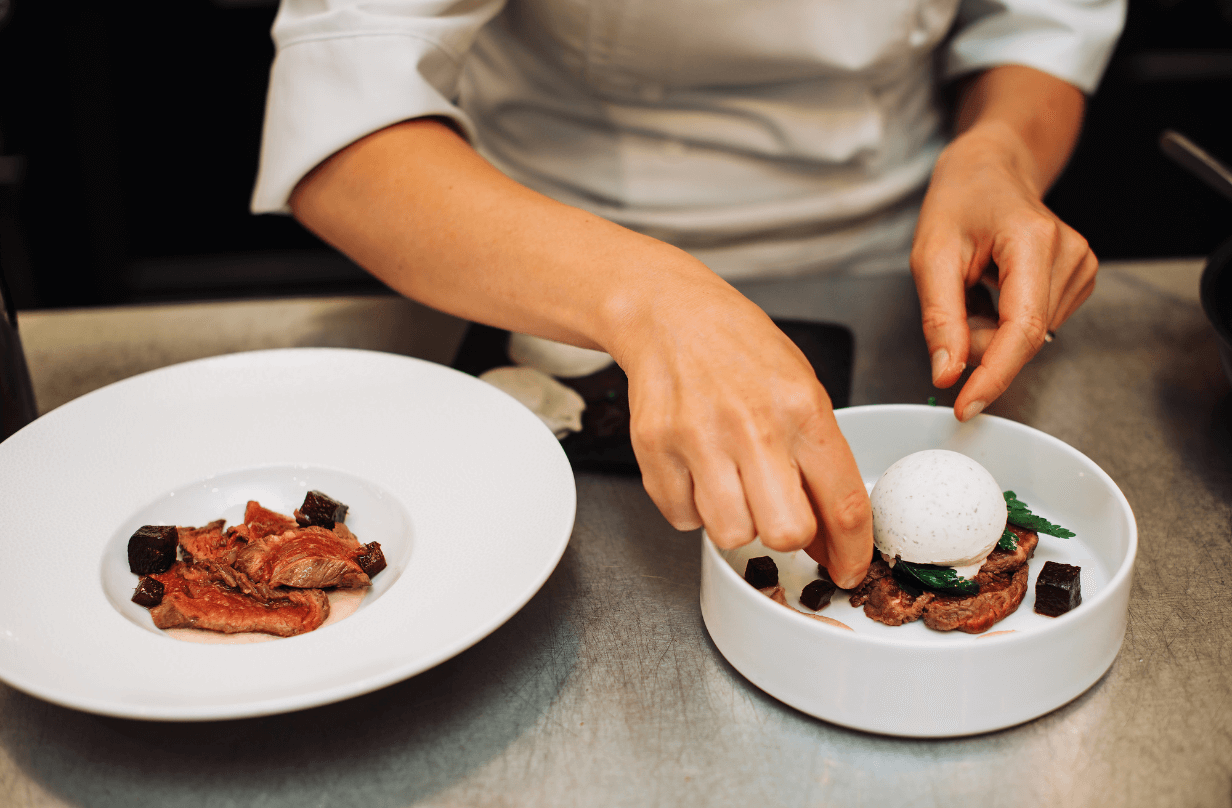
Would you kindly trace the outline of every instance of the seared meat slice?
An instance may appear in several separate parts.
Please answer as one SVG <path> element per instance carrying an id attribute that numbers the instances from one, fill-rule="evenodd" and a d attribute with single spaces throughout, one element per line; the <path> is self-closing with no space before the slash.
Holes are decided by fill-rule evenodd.
<path id="1" fill-rule="evenodd" d="M 863 605 L 865 614 L 872 619 L 887 625 L 898 626 L 919 619 L 936 595 L 926 590 L 916 597 L 904 590 L 892 576 L 892 572 L 884 560 L 878 558 L 871 564 L 864 580 L 852 592 L 850 602 L 855 608 Z"/>
<path id="2" fill-rule="evenodd" d="M 1006 551 L 994 549 L 980 569 L 980 573 L 1004 574 L 1010 572 L 1027 563 L 1028 559 L 1032 558 L 1038 543 L 1038 536 L 1037 532 L 1011 525 L 1006 527 L 1014 533 L 1018 541 L 1018 545 L 1016 551 Z"/>
<path id="3" fill-rule="evenodd" d="M 250 580 L 241 573 L 216 562 L 187 563 L 177 562 L 169 571 L 152 577 L 163 584 L 165 592 L 161 604 L 150 610 L 156 626 L 162 629 L 177 628 L 199 628 L 225 633 L 259 632 L 285 637 L 311 631 L 323 624 L 329 612 L 328 600 L 323 592 L 316 590 L 278 590 Z"/>
<path id="4" fill-rule="evenodd" d="M 234 563 L 235 556 L 247 541 L 247 531 L 241 532 L 234 528 L 224 531 L 225 520 L 219 519 L 201 527 L 178 527 L 178 540 L 185 561 L 191 562 L 196 561 L 215 560 L 227 564 Z"/>
<path id="5" fill-rule="evenodd" d="M 262 537 L 256 537 L 238 554 L 235 567 L 253 580 L 268 583 L 272 586 L 286 586 L 298 588 L 349 588 L 370 586 L 371 580 L 354 559 L 360 546 L 350 533 L 347 539 L 332 531 L 319 527 L 311 526 Z"/>
<path id="6" fill-rule="evenodd" d="M 1028 586 L 1029 568 L 1024 564 L 1011 574 L 1000 575 L 980 572 L 975 579 L 981 586 L 980 594 L 968 597 L 938 595 L 928 606 L 923 617 L 925 624 L 934 629 L 943 631 L 958 630 L 970 633 L 981 633 L 1016 610 L 1024 598 Z"/>
<path id="7" fill-rule="evenodd" d="M 278 534 L 299 527 L 294 519 L 280 513 L 264 508 L 256 501 L 248 501 L 245 511 L 244 522 L 248 528 L 252 538 L 259 538 L 263 536 Z"/>
<path id="8" fill-rule="evenodd" d="M 1019 539 L 1016 551 L 993 550 L 974 579 L 980 586 L 980 593 L 972 596 L 944 595 L 926 590 L 914 597 L 901 586 L 884 560 L 877 558 L 870 567 L 865 578 L 852 592 L 850 603 L 854 606 L 862 606 L 867 617 L 895 627 L 921 618 L 928 627 L 941 631 L 958 630 L 970 633 L 981 633 L 1016 610 L 1025 596 L 1028 577 L 1027 561 L 1032 557 L 1038 544 L 1038 535 L 1034 531 L 1008 526 Z"/>

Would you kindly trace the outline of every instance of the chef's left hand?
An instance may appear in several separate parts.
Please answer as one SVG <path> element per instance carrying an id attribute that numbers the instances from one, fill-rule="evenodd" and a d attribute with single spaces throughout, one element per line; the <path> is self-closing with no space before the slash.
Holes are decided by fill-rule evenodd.
<path id="1" fill-rule="evenodd" d="M 1044 346 L 1046 333 L 1057 330 L 1093 291 L 1098 261 L 1083 237 L 1053 214 L 1040 200 L 1056 171 L 1041 170 L 1039 156 L 1013 124 L 995 118 L 976 122 L 955 139 L 939 158 L 921 211 L 910 262 L 920 298 L 924 332 L 931 359 L 934 385 L 943 388 L 953 385 L 968 365 L 979 363 L 960 392 L 953 409 L 961 421 L 970 419 L 1003 393 L 1020 370 Z M 999 290 L 998 321 L 968 315 L 965 293 L 986 275 Z M 1022 80 L 1021 70 L 1010 79 Z"/>

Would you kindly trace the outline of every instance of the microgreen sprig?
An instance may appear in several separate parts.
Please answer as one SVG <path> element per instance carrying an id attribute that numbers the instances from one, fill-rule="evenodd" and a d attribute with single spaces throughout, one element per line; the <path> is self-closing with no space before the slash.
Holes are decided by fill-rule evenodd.
<path id="1" fill-rule="evenodd" d="M 1074 537 L 1076 534 L 1031 512 L 1027 504 L 1018 499 L 1014 491 L 1005 491 L 1003 495 L 1007 505 L 1008 512 L 1007 519 L 1009 523 L 1019 527 L 1060 538 L 1066 539 Z M 1002 541 L 1006 540 L 1003 533 Z"/>

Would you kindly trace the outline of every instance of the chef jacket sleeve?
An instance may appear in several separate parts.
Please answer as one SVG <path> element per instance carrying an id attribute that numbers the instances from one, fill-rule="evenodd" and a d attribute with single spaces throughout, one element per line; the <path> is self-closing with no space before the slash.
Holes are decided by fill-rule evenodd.
<path id="1" fill-rule="evenodd" d="M 299 180 L 333 153 L 368 134 L 403 120 L 426 116 L 449 117 L 464 134 L 473 139 L 473 125 L 454 103 L 463 59 L 481 27 L 501 10 L 502 0 L 283 0 L 272 29 L 276 50 L 269 85 L 258 175 L 250 206 L 254 213 L 289 212 L 288 198 Z"/>
<path id="2" fill-rule="evenodd" d="M 1093 92 L 1106 66 L 1124 23 L 1126 0 L 962 0 L 956 29 L 945 55 L 945 74 L 950 78 L 1000 65 L 1017 64 L 1035 68 L 1069 82 L 1087 93 Z"/>

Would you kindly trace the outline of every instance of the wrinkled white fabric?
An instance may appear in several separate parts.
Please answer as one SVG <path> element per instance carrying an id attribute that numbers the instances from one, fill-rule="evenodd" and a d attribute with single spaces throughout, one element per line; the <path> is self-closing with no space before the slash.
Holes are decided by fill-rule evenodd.
<path id="1" fill-rule="evenodd" d="M 935 87 L 945 79 L 1000 64 L 1029 64 L 1091 92 L 1105 67 L 1124 18 L 1124 0 L 634 0 L 382 0 L 283 0 L 273 31 L 278 52 L 272 70 L 259 174 L 252 202 L 253 212 L 286 212 L 289 193 L 309 170 L 343 146 L 395 122 L 427 115 L 451 117 L 485 157 L 513 178 L 543 193 L 683 247 L 728 278 L 761 277 L 840 267 L 852 272 L 904 267 L 922 189 L 944 141 Z"/>

